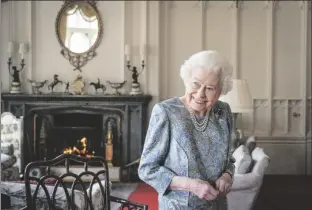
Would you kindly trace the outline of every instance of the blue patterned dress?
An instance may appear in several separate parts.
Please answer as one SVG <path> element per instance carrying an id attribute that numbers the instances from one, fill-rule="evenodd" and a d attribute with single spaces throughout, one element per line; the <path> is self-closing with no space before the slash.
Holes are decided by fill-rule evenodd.
<path id="1" fill-rule="evenodd" d="M 202 132 L 196 130 L 191 120 L 190 113 L 178 97 L 175 97 L 159 103 L 154 106 L 152 112 L 150 121 L 142 154 L 138 173 L 140 178 L 145 182 L 153 187 L 158 192 L 159 210 L 177 209 L 190 210 L 205 210 L 209 209 L 213 210 L 226 209 L 226 199 L 221 197 L 214 201 L 201 200 L 199 197 L 192 193 L 180 190 L 168 190 L 171 181 L 174 176 L 181 176 L 205 180 L 213 183 L 216 180 L 221 176 L 223 172 L 228 171 L 233 174 L 234 170 L 234 166 L 230 150 L 230 136 L 232 120 L 230 106 L 224 102 L 218 101 L 211 110 L 207 128 Z"/>

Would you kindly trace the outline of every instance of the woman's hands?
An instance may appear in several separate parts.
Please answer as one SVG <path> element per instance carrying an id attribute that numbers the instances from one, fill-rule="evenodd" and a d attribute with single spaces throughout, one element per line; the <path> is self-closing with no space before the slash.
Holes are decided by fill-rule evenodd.
<path id="1" fill-rule="evenodd" d="M 211 200 L 215 200 L 220 194 L 224 196 L 230 191 L 232 184 L 232 180 L 231 176 L 227 173 L 224 173 L 221 177 L 217 179 L 215 183 L 215 187 L 211 184 L 209 182 L 198 179 L 194 179 L 193 182 L 191 189 L 191 192 L 198 196 L 200 199 Z"/>
<path id="2" fill-rule="evenodd" d="M 206 200 L 214 200 L 218 197 L 219 193 L 219 191 L 214 188 L 209 182 L 198 179 L 193 179 L 192 182 L 191 186 L 191 190 L 190 191 L 196 195 L 201 199 Z"/>
<path id="3" fill-rule="evenodd" d="M 220 193 L 224 194 L 224 195 L 228 194 L 229 190 L 230 191 L 232 184 L 232 177 L 227 173 L 223 173 L 221 177 L 216 180 L 216 187 Z"/>
<path id="4" fill-rule="evenodd" d="M 215 184 L 216 186 L 206 181 L 200 179 L 196 179 L 185 177 L 175 176 L 172 180 L 169 187 L 172 190 L 183 190 L 191 192 L 196 195 L 201 199 L 206 200 L 215 200 L 220 194 L 225 195 L 228 193 L 232 185 L 232 179 L 230 175 L 226 173 L 224 173 L 220 178 L 216 180 Z"/>

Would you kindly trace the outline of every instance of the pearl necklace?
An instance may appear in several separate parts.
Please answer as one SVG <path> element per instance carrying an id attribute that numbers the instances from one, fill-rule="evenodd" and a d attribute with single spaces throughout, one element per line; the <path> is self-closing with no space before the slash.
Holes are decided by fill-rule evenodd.
<path id="1" fill-rule="evenodd" d="M 192 122 L 195 127 L 198 131 L 203 132 L 206 128 L 208 124 L 209 116 L 209 112 L 207 112 L 202 122 L 198 122 L 198 120 L 197 120 L 195 115 L 193 111 L 190 107 L 187 106 L 188 109 L 190 113 Z"/>

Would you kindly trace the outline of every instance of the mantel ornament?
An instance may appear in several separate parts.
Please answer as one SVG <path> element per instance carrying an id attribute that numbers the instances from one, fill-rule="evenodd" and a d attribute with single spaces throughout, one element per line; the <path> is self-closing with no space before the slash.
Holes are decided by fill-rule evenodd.
<path id="1" fill-rule="evenodd" d="M 62 48 L 60 53 L 75 67 L 73 70 L 77 70 L 81 72 L 82 70 L 81 68 L 87 64 L 87 62 L 95 57 L 97 53 L 95 51 L 99 45 L 103 35 L 103 25 L 101 17 L 96 5 L 96 0 L 82 1 L 70 0 L 72 1 L 64 1 L 64 4 L 58 14 L 56 19 L 55 26 L 56 35 L 59 42 Z"/>
<path id="2" fill-rule="evenodd" d="M 63 84 L 63 81 L 59 80 L 59 75 L 55 74 L 54 74 L 53 78 L 53 82 L 52 82 L 48 85 L 48 89 L 51 90 L 51 93 L 54 93 L 54 87 L 59 84 Z"/>
<path id="3" fill-rule="evenodd" d="M 94 86 L 95 92 L 98 93 L 100 92 L 97 90 L 101 89 L 103 94 L 105 93 L 106 87 L 105 85 L 101 84 L 99 77 L 97 83 L 93 82 L 90 83 L 90 86 Z"/>
<path id="4" fill-rule="evenodd" d="M 141 70 L 138 69 L 138 67 L 131 65 L 130 58 L 131 54 L 131 50 L 129 45 L 126 45 L 125 48 L 125 53 L 127 64 L 126 66 L 131 73 L 132 75 L 132 79 L 131 90 L 130 95 L 139 95 L 143 94 L 140 89 L 140 83 L 138 82 L 138 78 L 139 76 L 143 71 L 146 65 L 145 61 L 146 59 L 146 45 L 144 44 L 140 47 L 141 61 Z"/>
<path id="5" fill-rule="evenodd" d="M 24 56 L 28 51 L 27 45 L 25 43 L 21 43 L 19 46 L 19 52 L 21 55 L 21 59 L 20 68 L 18 69 L 19 68 L 15 65 L 13 65 L 13 61 L 15 49 L 15 43 L 13 42 L 9 42 L 8 44 L 8 48 L 7 50 L 9 54 L 8 63 L 7 61 L 9 73 L 12 77 L 13 79 L 11 83 L 11 88 L 10 93 L 20 93 L 21 85 L 19 73 L 24 69 L 25 64 L 24 60 L 25 62 Z"/>
<path id="6" fill-rule="evenodd" d="M 76 79 L 73 81 L 72 86 L 72 94 L 77 95 L 82 95 L 84 94 L 85 82 L 82 76 L 83 75 L 77 75 Z"/>
<path id="7" fill-rule="evenodd" d="M 120 94 L 122 93 L 117 90 L 123 87 L 123 85 L 127 82 L 125 79 L 124 81 L 119 83 L 120 82 L 115 82 L 107 81 L 108 85 L 109 84 L 111 88 L 115 89 L 115 91 L 114 95 L 122 95 Z"/>
<path id="8" fill-rule="evenodd" d="M 32 93 L 35 94 L 41 94 L 43 93 L 39 90 L 43 87 L 44 87 L 44 85 L 48 83 L 48 80 L 45 80 L 41 82 L 33 80 L 28 79 L 28 81 L 31 85 L 32 89 Z"/>

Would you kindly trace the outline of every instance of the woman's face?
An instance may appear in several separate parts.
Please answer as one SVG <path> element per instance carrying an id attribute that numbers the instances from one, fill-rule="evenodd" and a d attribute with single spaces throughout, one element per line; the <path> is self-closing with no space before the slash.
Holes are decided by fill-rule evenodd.
<path id="1" fill-rule="evenodd" d="M 218 100 L 221 93 L 220 86 L 220 79 L 218 74 L 213 71 L 208 71 L 204 69 L 197 69 L 192 72 L 191 80 L 190 79 L 186 89 L 186 102 L 188 106 L 198 114 L 202 115 L 206 113 L 206 111 L 211 109 L 211 108 Z"/>

